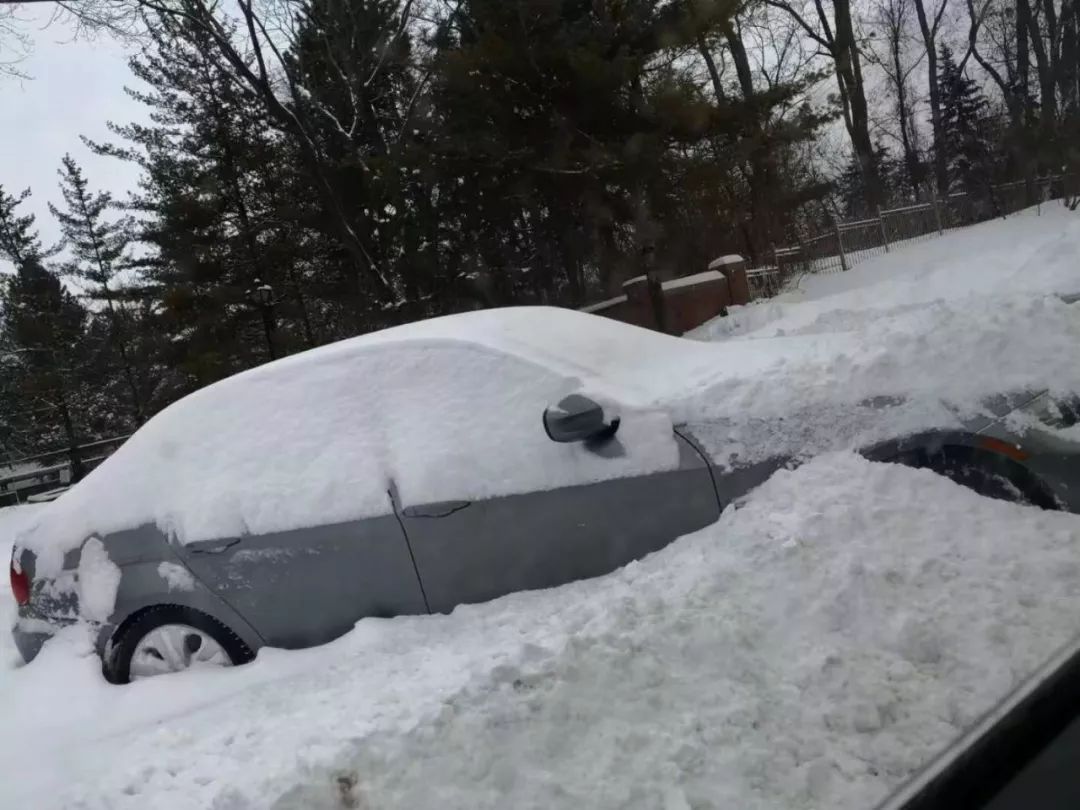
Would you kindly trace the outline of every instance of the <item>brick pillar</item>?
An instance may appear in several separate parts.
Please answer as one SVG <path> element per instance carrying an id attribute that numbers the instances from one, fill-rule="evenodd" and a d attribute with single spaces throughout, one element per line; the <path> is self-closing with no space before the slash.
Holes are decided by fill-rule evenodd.
<path id="1" fill-rule="evenodd" d="M 743 257 L 736 255 L 728 255 L 715 260 L 709 264 L 709 270 L 717 270 L 723 274 L 727 280 L 728 293 L 731 305 L 744 305 L 750 302 L 750 290 L 747 275 L 746 261 Z"/>

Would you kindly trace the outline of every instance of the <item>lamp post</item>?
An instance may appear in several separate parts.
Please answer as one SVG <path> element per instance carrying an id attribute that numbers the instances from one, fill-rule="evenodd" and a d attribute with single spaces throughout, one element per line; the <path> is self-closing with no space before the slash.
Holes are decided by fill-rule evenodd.
<path id="1" fill-rule="evenodd" d="M 261 283 L 259 279 L 255 279 L 255 286 L 248 291 L 248 295 L 253 302 L 261 310 L 268 355 L 270 360 L 276 359 L 277 354 L 275 348 L 273 336 L 276 326 L 273 313 L 274 297 L 272 288 L 269 284 Z"/>

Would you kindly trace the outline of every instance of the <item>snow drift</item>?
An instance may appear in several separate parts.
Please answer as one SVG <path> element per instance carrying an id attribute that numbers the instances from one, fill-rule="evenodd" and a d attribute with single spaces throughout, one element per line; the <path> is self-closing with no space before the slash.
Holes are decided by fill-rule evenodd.
<path id="1" fill-rule="evenodd" d="M 362 621 L 351 634 L 326 647 L 292 653 L 265 649 L 254 664 L 234 671 L 197 671 L 110 689 L 98 676 L 86 642 L 62 637 L 30 667 L 0 675 L 8 731 L 0 741 L 0 773 L 9 800 L 38 808 L 276 808 L 405 807 L 486 808 L 833 808 L 866 810 L 933 756 L 1080 629 L 1073 607 L 1080 592 L 1080 518 L 985 499 L 930 473 L 837 454 L 779 473 L 713 526 L 607 577 L 462 608 L 447 616 Z"/>

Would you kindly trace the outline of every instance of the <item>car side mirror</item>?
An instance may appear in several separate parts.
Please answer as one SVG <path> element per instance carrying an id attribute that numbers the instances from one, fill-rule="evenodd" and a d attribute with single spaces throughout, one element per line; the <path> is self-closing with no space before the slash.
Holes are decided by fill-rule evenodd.
<path id="1" fill-rule="evenodd" d="M 609 422 L 605 420 L 602 406 L 587 397 L 577 394 L 572 394 L 561 400 L 557 405 L 548 407 L 543 414 L 544 429 L 550 439 L 557 442 L 565 443 L 581 441 L 602 441 L 612 437 L 618 429 L 620 419 L 614 418 Z"/>

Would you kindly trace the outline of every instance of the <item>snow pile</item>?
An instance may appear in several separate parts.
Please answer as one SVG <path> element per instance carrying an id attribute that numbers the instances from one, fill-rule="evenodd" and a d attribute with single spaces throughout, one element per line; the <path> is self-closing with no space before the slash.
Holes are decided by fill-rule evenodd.
<path id="1" fill-rule="evenodd" d="M 831 450 L 864 448 L 894 437 L 932 429 L 961 429 L 963 420 L 985 412 L 985 402 L 997 394 L 1048 389 L 1060 397 L 1080 392 L 1080 364 L 1075 361 L 1076 346 L 1080 345 L 1080 305 L 1069 305 L 1052 296 L 993 298 L 979 296 L 960 301 L 938 300 L 918 307 L 876 312 L 847 332 L 786 338 L 734 338 L 718 344 L 733 353 L 771 351 L 783 359 L 762 375 L 734 376 L 682 402 L 674 417 L 687 422 L 718 464 L 755 462 L 776 456 L 807 456 Z M 798 350 L 783 357 L 782 342 Z"/>
<path id="2" fill-rule="evenodd" d="M 875 317 L 913 310 L 935 301 L 964 301 L 975 296 L 1005 297 L 1055 293 L 1068 294 L 1080 292 L 1080 216 L 1053 202 L 1038 209 L 1028 209 L 1001 221 L 997 220 L 950 232 L 944 236 L 908 244 L 842 273 L 810 275 L 800 280 L 798 290 L 750 306 L 731 308 L 729 317 L 716 319 L 695 331 L 693 336 L 712 340 L 740 336 L 762 337 L 842 331 L 870 325 Z"/>
<path id="3" fill-rule="evenodd" d="M 70 634 L 49 645 L 35 664 L 0 676 L 6 732 L 0 739 L 0 778 L 12 803 L 39 808 L 278 808 L 528 808 L 868 808 L 903 781 L 1080 630 L 1073 608 L 1080 593 L 1080 518 L 987 500 L 930 473 L 835 453 L 775 476 L 711 527 L 606 577 L 458 609 L 449 616 L 362 621 L 347 637 L 325 647 L 291 653 L 264 649 L 254 665 L 233 671 L 197 671 L 111 689 L 102 682 L 84 641 Z M 55 712 L 56 695 L 65 694 L 65 711 Z"/>

